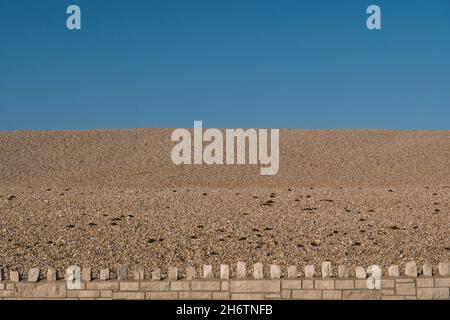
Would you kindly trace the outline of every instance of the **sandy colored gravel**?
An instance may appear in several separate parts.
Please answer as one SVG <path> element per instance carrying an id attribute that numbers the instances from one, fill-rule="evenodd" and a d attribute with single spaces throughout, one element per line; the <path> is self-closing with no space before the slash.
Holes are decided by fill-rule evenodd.
<path id="1" fill-rule="evenodd" d="M 67 132 L 0 132 L 0 267 L 22 270 L 32 267 L 55 267 L 61 271 L 72 263 L 93 268 L 144 265 L 148 272 L 157 267 L 177 266 L 181 268 L 211 263 L 217 268 L 220 262 L 234 265 L 238 261 L 289 264 L 297 264 L 299 268 L 311 263 L 319 264 L 326 259 L 349 266 L 378 264 L 384 268 L 414 259 L 420 264 L 428 261 L 436 266 L 439 261 L 450 260 L 450 132 L 342 131 L 307 131 L 285 130 L 281 132 L 281 161 L 278 176 L 261 177 L 257 166 L 174 166 L 170 159 L 170 129 L 144 129 L 140 130 Z"/>

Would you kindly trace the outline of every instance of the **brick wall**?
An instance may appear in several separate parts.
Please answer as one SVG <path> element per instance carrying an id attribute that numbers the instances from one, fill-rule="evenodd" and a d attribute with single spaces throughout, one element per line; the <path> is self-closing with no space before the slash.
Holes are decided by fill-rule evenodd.
<path id="1" fill-rule="evenodd" d="M 46 279 L 38 278 L 43 272 L 38 269 L 30 269 L 27 275 L 21 275 L 11 270 L 8 275 L 2 275 L 0 279 L 0 300 L 5 299 L 218 299 L 222 300 L 233 299 L 249 299 L 253 300 L 272 299 L 331 299 L 335 300 L 364 299 L 450 299 L 450 275 L 448 263 L 440 263 L 435 274 L 432 267 L 428 265 L 423 266 L 420 275 L 414 262 L 407 263 L 400 275 L 398 266 L 391 266 L 385 275 L 371 283 L 377 283 L 376 288 L 369 290 L 368 279 L 372 272 L 359 267 L 352 271 L 340 265 L 335 275 L 330 262 L 324 262 L 320 272 L 316 272 L 314 266 L 306 266 L 303 272 L 298 272 L 295 266 L 289 267 L 285 275 L 277 265 L 270 266 L 270 274 L 265 277 L 262 264 L 257 264 L 248 272 L 244 263 L 239 262 L 231 279 L 229 266 L 222 264 L 216 278 L 212 266 L 205 265 L 199 278 L 194 268 L 187 268 L 183 275 L 175 268 L 169 268 L 166 274 L 162 274 L 160 269 L 153 270 L 150 279 L 144 279 L 144 269 L 138 268 L 130 280 L 128 268 L 122 267 L 117 270 L 115 279 L 109 279 L 109 269 L 101 269 L 98 279 L 92 279 L 92 273 L 90 268 L 81 269 L 75 266 L 68 268 L 65 279 L 56 279 L 56 272 L 52 269 L 45 271 Z"/>

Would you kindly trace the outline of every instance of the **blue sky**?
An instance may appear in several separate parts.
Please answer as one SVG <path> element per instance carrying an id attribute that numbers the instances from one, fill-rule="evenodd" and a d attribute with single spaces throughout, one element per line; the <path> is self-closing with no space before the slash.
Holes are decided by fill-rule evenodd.
<path id="1" fill-rule="evenodd" d="M 335 128 L 425 129 L 450 129 L 450 0 L 345 1 L 289 0 L 170 0 L 152 1 L 48 0 L 42 1 L 0 0 L 0 130 L 178 127 L 193 127 L 193 120 L 203 120 L 204 127 Z M 82 31 L 69 31 L 66 27 L 66 7 L 71 4 L 80 5 L 82 12 Z M 366 8 L 372 3 L 382 8 L 382 31 L 369 31 L 366 27 Z"/>

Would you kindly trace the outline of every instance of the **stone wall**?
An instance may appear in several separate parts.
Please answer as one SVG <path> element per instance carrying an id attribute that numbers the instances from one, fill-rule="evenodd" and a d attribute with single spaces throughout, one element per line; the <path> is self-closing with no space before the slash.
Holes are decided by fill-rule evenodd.
<path id="1" fill-rule="evenodd" d="M 160 269 L 152 270 L 150 279 L 145 279 L 143 268 L 137 268 L 130 280 L 128 267 L 123 266 L 115 270 L 115 278 L 110 279 L 110 269 L 100 269 L 98 279 L 92 279 L 92 269 L 72 266 L 66 270 L 65 279 L 57 279 L 57 272 L 51 268 L 43 272 L 36 268 L 30 269 L 27 275 L 21 275 L 17 272 L 11 270 L 8 275 L 0 274 L 0 300 L 13 299 L 182 299 L 258 300 L 269 299 L 313 299 L 317 300 L 384 299 L 450 299 L 450 263 L 440 263 L 437 267 L 437 272 L 433 272 L 433 267 L 427 264 L 422 267 L 419 275 L 415 262 L 408 262 L 402 270 L 397 266 L 390 266 L 386 275 L 375 273 L 377 267 L 349 269 L 341 265 L 335 271 L 330 262 L 324 262 L 319 271 L 312 265 L 306 266 L 301 273 L 296 266 L 289 266 L 285 274 L 278 265 L 270 265 L 270 274 L 265 277 L 262 264 L 258 263 L 252 266 L 252 270 L 247 270 L 245 263 L 239 262 L 231 278 L 229 265 L 221 265 L 216 276 L 211 265 L 204 265 L 200 278 L 194 268 L 188 267 L 182 275 L 177 268 L 171 267 L 163 274 Z M 47 279 L 41 279 L 43 273 Z"/>

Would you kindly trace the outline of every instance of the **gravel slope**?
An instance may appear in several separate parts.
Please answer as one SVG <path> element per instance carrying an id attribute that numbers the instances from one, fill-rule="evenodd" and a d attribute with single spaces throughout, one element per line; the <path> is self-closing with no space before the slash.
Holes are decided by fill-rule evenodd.
<path id="1" fill-rule="evenodd" d="M 175 265 L 181 268 L 190 265 L 229 263 L 234 265 L 238 261 L 306 265 L 327 259 L 352 266 L 378 264 L 382 267 L 415 259 L 418 263 L 450 260 L 450 132 L 348 131 L 314 131 L 282 130 L 281 135 L 281 161 L 278 176 L 261 177 L 257 166 L 174 166 L 170 159 L 170 129 L 141 129 L 137 130 L 65 132 L 0 132 L 0 265 L 7 269 L 25 270 L 30 267 L 55 267 L 61 270 L 73 263 L 94 268 L 144 265 L 149 273 L 153 267 Z"/>

